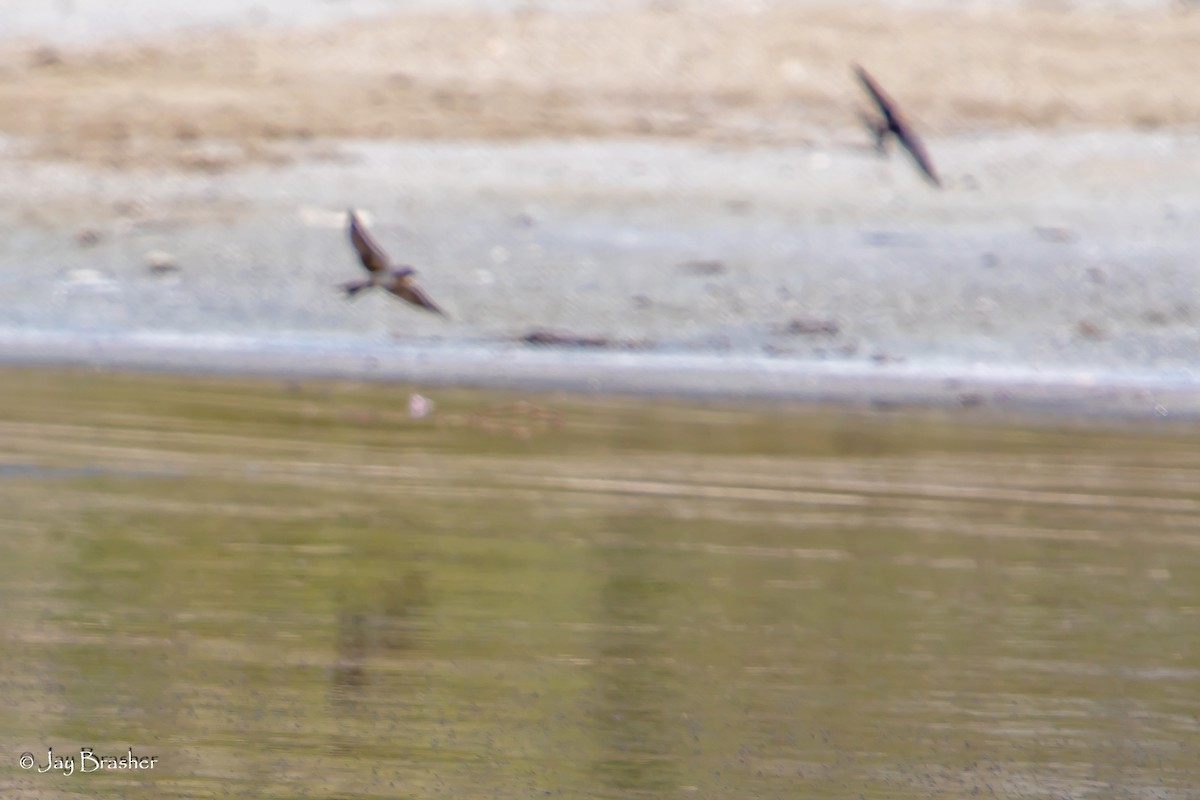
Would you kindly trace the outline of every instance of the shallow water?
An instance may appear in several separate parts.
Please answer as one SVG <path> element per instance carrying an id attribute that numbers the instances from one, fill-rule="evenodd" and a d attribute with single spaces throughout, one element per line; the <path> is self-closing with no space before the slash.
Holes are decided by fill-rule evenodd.
<path id="1" fill-rule="evenodd" d="M 559 395 L 515 397 L 426 389 L 437 407 L 423 420 L 406 415 L 409 387 L 379 384 L 260 381 L 9 370 L 0 375 L 0 686 L 0 744 L 7 758 L 54 753 L 159 756 L 153 771 L 95 774 L 4 770 L 0 782 L 5 797 L 415 796 L 712 797 L 1193 797 L 1198 775 L 1200 657 L 1194 645 L 1200 594 L 1197 428 L 1164 423 L 1139 428 L 1031 425 L 959 413 L 879 414 L 796 406 L 734 407 Z"/>

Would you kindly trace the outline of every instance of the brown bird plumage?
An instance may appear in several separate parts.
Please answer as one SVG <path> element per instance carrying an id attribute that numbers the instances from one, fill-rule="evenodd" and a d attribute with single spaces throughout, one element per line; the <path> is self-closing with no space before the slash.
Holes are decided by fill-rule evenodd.
<path id="1" fill-rule="evenodd" d="M 363 290 L 376 286 L 412 304 L 443 316 L 448 316 L 425 295 L 412 279 L 417 270 L 409 266 L 393 264 L 383 249 L 370 234 L 352 209 L 348 212 L 350 240 L 369 274 L 368 280 L 350 282 L 342 285 L 349 298 Z"/>
<path id="2" fill-rule="evenodd" d="M 854 72 L 878 108 L 882 116 L 861 115 L 864 121 L 875 137 L 877 148 L 883 153 L 886 139 L 889 134 L 893 135 L 908 152 L 919 169 L 930 182 L 940 188 L 942 184 L 923 144 L 903 115 L 896 104 L 861 66 L 853 65 Z"/>

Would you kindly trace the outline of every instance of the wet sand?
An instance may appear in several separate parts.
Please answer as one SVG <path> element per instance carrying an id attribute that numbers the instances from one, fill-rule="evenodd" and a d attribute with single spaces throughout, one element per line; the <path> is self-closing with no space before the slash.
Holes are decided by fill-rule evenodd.
<path id="1" fill-rule="evenodd" d="M 24 173 L 25 232 L 9 232 L 0 333 L 9 360 L 155 368 L 255 370 L 493 385 L 531 384 L 741 396 L 854 397 L 890 402 L 918 397 L 1022 404 L 1029 383 L 1074 397 L 1117 397 L 1126 411 L 1192 413 L 1173 393 L 1195 391 L 1197 341 L 1191 269 L 1200 207 L 1186 201 L 1200 170 L 1200 147 L 1180 137 L 1103 136 L 937 140 L 949 182 L 962 180 L 955 163 L 973 153 L 979 190 L 938 193 L 925 188 L 905 162 L 886 162 L 845 148 L 748 150 L 638 142 L 483 144 L 339 144 L 339 161 L 164 181 L 113 174 L 90 186 L 91 202 L 80 203 L 86 167 L 55 167 Z M 396 256 L 419 266 L 421 284 L 453 317 L 444 321 L 379 294 L 347 302 L 335 285 L 360 273 L 345 238 L 340 207 L 366 206 L 376 235 Z M 608 347 L 537 347 L 516 342 L 536 330 L 600 340 Z M 69 227 L 82 207 L 98 242 L 82 247 Z M 144 255 L 158 249 L 173 253 L 178 270 L 156 275 Z M 1120 208 L 1090 200 L 1126 188 L 1131 172 L 1141 177 Z M 1048 153 L 1066 173 L 1048 178 L 1039 167 Z M 1028 206 L 1021 196 L 1038 181 L 1042 203 Z"/>

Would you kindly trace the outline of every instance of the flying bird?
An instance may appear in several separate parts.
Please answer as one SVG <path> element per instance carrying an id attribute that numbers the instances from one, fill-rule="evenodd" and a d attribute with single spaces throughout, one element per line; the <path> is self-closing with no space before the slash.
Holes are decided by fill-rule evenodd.
<path id="1" fill-rule="evenodd" d="M 350 240 L 369 274 L 368 280 L 347 282 L 341 286 L 349 298 L 363 290 L 376 286 L 412 304 L 443 316 L 448 316 L 424 294 L 411 278 L 417 273 L 413 267 L 393 264 L 386 253 L 366 229 L 352 208 L 348 211 Z"/>
<path id="2" fill-rule="evenodd" d="M 861 66 L 853 65 L 854 72 L 879 109 L 881 116 L 861 114 L 862 119 L 874 136 L 877 149 L 881 152 L 885 152 L 886 139 L 889 134 L 893 135 L 908 152 L 917 166 L 928 180 L 940 189 L 942 184 L 922 143 L 895 103 Z"/>

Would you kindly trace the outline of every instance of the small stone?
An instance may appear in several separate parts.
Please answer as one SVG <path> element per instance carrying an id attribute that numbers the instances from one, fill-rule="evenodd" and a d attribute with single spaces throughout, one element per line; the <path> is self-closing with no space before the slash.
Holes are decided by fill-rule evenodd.
<path id="1" fill-rule="evenodd" d="M 678 268 L 683 271 L 694 275 L 707 276 L 719 275 L 727 272 L 727 268 L 724 263 L 718 260 L 695 260 L 681 263 Z"/>
<path id="2" fill-rule="evenodd" d="M 872 361 L 879 365 L 883 365 L 897 363 L 903 363 L 906 359 L 900 356 L 895 356 L 884 353 L 875 353 L 870 356 Z"/>
<path id="3" fill-rule="evenodd" d="M 82 247 L 93 247 L 101 241 L 102 235 L 99 231 L 93 228 L 84 228 L 77 232 L 74 237 L 75 242 Z"/>
<path id="4" fill-rule="evenodd" d="M 786 335 L 807 335 L 836 336 L 840 329 L 838 323 L 832 320 L 808 320 L 796 318 L 791 321 L 779 331 Z"/>
<path id="5" fill-rule="evenodd" d="M 148 269 L 153 275 L 164 275 L 176 272 L 180 269 L 172 255 L 163 251 L 156 250 L 147 252 L 144 257 L 145 262 Z"/>
<path id="6" fill-rule="evenodd" d="M 35 68 L 43 68 L 61 65 L 63 61 L 61 53 L 58 49 L 48 45 L 37 47 L 30 55 L 30 65 Z"/>
<path id="7" fill-rule="evenodd" d="M 1074 241 L 1076 237 L 1075 233 L 1068 228 L 1057 226 L 1039 226 L 1034 229 L 1039 238 L 1046 242 L 1059 243 L 1068 243 Z"/>

